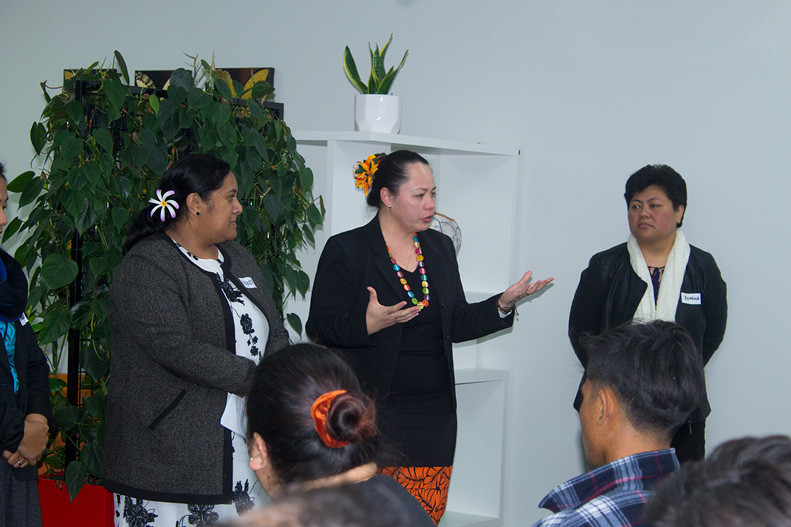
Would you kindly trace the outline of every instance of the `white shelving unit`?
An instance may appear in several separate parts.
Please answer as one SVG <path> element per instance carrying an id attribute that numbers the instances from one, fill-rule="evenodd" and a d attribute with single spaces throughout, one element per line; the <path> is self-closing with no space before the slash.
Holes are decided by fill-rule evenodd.
<path id="1" fill-rule="evenodd" d="M 313 276 L 321 249 L 329 236 L 366 224 L 376 212 L 365 204 L 364 194 L 354 186 L 353 165 L 371 154 L 406 149 L 418 152 L 430 162 L 438 189 L 437 210 L 457 220 L 462 230 L 462 246 L 458 257 L 460 270 L 468 301 L 478 301 L 497 293 L 516 279 L 513 246 L 516 206 L 518 152 L 517 148 L 448 141 L 411 136 L 363 132 L 294 132 L 300 153 L 314 172 L 314 195 L 321 195 L 327 212 L 322 230 L 316 235 L 316 249 L 299 255 L 307 274 Z M 441 522 L 440 527 L 492 527 L 502 525 L 502 498 L 507 372 L 478 368 L 478 348 L 496 345 L 496 338 L 481 341 L 454 345 L 459 431 L 447 511 Z M 308 302 L 292 302 L 288 308 L 307 320 Z"/>

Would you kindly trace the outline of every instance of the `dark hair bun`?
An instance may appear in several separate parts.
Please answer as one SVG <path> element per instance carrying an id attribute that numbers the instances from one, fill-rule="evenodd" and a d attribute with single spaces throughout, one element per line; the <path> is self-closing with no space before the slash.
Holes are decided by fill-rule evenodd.
<path id="1" fill-rule="evenodd" d="M 327 431 L 329 435 L 337 440 L 352 443 L 357 443 L 367 438 L 376 436 L 378 432 L 375 422 L 375 407 L 370 398 L 360 393 L 347 393 L 339 395 L 334 399 L 327 413 Z"/>

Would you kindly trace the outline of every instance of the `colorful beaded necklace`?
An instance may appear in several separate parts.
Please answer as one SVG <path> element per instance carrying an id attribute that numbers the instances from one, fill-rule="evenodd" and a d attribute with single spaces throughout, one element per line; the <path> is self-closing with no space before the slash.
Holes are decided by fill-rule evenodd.
<path id="1" fill-rule="evenodd" d="M 421 310 L 428 306 L 430 298 L 429 293 L 429 287 L 426 269 L 424 263 L 424 259 L 419 241 L 417 235 L 413 233 L 413 238 L 415 249 L 416 258 L 418 263 L 418 271 L 420 275 L 421 285 L 423 296 L 423 301 L 418 301 L 407 282 L 402 271 L 390 249 L 386 244 L 387 251 L 400 282 L 410 299 L 413 305 L 418 306 Z"/>

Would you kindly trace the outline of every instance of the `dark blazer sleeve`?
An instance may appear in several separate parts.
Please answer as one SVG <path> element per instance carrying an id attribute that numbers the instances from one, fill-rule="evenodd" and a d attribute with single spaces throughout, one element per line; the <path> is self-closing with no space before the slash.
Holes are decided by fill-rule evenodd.
<path id="1" fill-rule="evenodd" d="M 702 302 L 706 328 L 704 333 L 702 349 L 704 364 L 707 364 L 723 340 L 727 321 L 727 286 L 713 257 L 707 254 L 706 277 L 706 287 L 704 291 Z"/>
<path id="2" fill-rule="evenodd" d="M 5 403 L 0 403 L 0 441 L 0 451 L 6 451 L 15 452 L 24 434 L 24 424 L 25 414 L 13 405 Z"/>
<path id="3" fill-rule="evenodd" d="M 27 363 L 27 414 L 36 413 L 46 416 L 52 425 L 52 416 L 50 400 L 49 379 L 49 367 L 45 355 L 36 342 L 31 325 L 26 322 L 20 329 L 23 334 L 27 349 L 26 354 L 28 358 Z"/>
<path id="4" fill-rule="evenodd" d="M 54 428 L 49 396 L 49 368 L 45 357 L 40 347 L 36 343 L 30 323 L 22 324 L 16 323 L 16 358 L 23 358 L 24 362 L 17 364 L 17 370 L 20 383 L 20 392 L 24 397 L 23 407 L 6 402 L 0 403 L 0 450 L 16 451 L 24 435 L 24 420 L 27 415 L 33 413 L 42 414 L 48 419 L 49 428 Z M 6 353 L 3 348 L 0 353 Z"/>
<path id="5" fill-rule="evenodd" d="M 306 332 L 309 338 L 319 344 L 331 347 L 354 348 L 368 346 L 369 340 L 366 323 L 366 313 L 367 303 L 360 295 L 369 296 L 363 283 L 366 267 L 371 257 L 367 251 L 360 251 L 337 236 L 333 236 L 327 242 L 322 252 L 318 265 L 312 291 L 309 315 L 306 325 Z"/>
<path id="6" fill-rule="evenodd" d="M 583 336 L 589 334 L 599 335 L 602 331 L 602 313 L 605 307 L 607 286 L 603 271 L 603 267 L 596 254 L 591 259 L 587 268 L 583 271 L 571 305 L 568 328 L 568 335 L 575 353 L 582 365 L 586 367 L 587 359 L 581 341 Z"/>

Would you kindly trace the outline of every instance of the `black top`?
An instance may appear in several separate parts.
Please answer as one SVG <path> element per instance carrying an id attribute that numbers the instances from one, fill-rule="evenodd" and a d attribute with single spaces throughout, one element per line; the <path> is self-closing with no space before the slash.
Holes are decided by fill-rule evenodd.
<path id="1" fill-rule="evenodd" d="M 393 510 L 400 511 L 405 515 L 406 525 L 413 527 L 437 527 L 417 500 L 405 489 L 392 478 L 381 474 L 378 474 L 367 480 L 354 485 L 363 490 L 370 496 L 370 500 L 366 500 L 367 504 L 385 514 L 392 513 Z"/>

